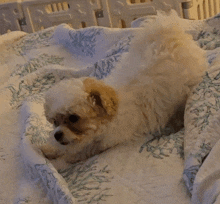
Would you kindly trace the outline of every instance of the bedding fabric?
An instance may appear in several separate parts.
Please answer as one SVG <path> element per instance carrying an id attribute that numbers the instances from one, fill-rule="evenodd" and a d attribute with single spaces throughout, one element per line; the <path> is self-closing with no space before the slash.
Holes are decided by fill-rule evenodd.
<path id="1" fill-rule="evenodd" d="M 74 77 L 91 76 L 101 79 L 108 76 L 120 61 L 121 56 L 127 52 L 134 36 L 138 36 L 139 31 L 160 16 L 149 16 L 135 20 L 132 24 L 132 28 L 122 29 L 113 29 L 101 27 L 93 27 L 75 30 L 64 24 L 34 33 L 13 32 L 0 37 L 0 67 L 1 71 L 0 82 L 0 154 L 1 176 L 0 203 L 58 203 L 62 204 L 79 203 L 110 204 L 114 203 L 125 204 L 184 203 L 220 203 L 219 195 L 220 191 L 219 133 L 220 108 L 220 56 L 220 14 L 207 20 L 201 21 L 192 21 L 180 19 L 183 28 L 192 35 L 201 48 L 205 49 L 210 66 L 203 80 L 194 90 L 187 102 L 185 113 L 185 128 L 175 133 L 171 127 L 165 128 L 161 134 L 146 134 L 143 138 L 132 142 L 128 145 L 113 148 L 86 161 L 73 164 L 67 164 L 59 159 L 51 161 L 45 159 L 37 147 L 44 143 L 53 129 L 52 125 L 47 122 L 43 111 L 44 94 L 51 86 L 63 79 Z"/>

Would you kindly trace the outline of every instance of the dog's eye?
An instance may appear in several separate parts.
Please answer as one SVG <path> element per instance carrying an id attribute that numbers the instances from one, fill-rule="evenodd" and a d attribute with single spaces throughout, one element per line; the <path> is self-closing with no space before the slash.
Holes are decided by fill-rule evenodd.
<path id="1" fill-rule="evenodd" d="M 80 118 L 78 115 L 74 114 L 69 116 L 69 121 L 72 123 L 76 123 Z"/>
<path id="2" fill-rule="evenodd" d="M 53 123 L 56 128 L 57 126 L 58 128 L 59 124 L 57 120 L 54 120 L 54 123 Z"/>

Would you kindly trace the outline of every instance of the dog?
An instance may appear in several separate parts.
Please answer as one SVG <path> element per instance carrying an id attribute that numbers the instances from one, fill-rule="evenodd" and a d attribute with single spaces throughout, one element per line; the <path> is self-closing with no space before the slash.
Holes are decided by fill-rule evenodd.
<path id="1" fill-rule="evenodd" d="M 66 162 L 74 163 L 83 160 L 117 145 L 130 141 L 137 135 L 143 135 L 143 133 L 157 131 L 165 127 L 168 122 L 173 115 L 180 107 L 185 105 L 187 98 L 195 85 L 200 82 L 208 66 L 204 51 L 193 40 L 191 36 L 184 31 L 178 21 L 179 18 L 166 14 L 154 19 L 154 21 L 147 26 L 140 29 L 141 31 L 133 39 L 128 53 L 123 56 L 120 63 L 112 72 L 109 76 L 102 80 L 98 80 L 91 77 L 74 78 L 62 81 L 47 91 L 45 98 L 45 116 L 50 123 L 54 124 L 55 128 L 53 134 L 45 145 L 41 147 L 42 152 L 47 158 L 52 159 L 63 157 Z"/>

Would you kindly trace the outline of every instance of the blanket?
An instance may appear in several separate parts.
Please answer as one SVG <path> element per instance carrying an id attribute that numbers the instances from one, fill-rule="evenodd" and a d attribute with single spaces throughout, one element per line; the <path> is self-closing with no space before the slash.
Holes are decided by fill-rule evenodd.
<path id="1" fill-rule="evenodd" d="M 159 133 L 149 134 L 144 135 L 142 139 L 132 142 L 128 145 L 120 146 L 108 150 L 85 161 L 74 164 L 68 164 L 61 160 L 47 160 L 39 150 L 39 146 L 45 143 L 53 129 L 52 125 L 46 121 L 43 108 L 45 92 L 56 83 L 64 79 L 75 77 L 91 76 L 100 79 L 107 77 L 120 61 L 121 57 L 127 52 L 134 36 L 138 36 L 139 31 L 160 16 L 147 16 L 134 21 L 131 28 L 124 29 L 97 27 L 92 27 L 75 30 L 64 24 L 30 34 L 17 31 L 0 36 L 0 67 L 1 71 L 0 82 L 0 154 L 1 176 L 0 185 L 5 187 L 0 189 L 0 203 L 52 203 L 69 204 L 86 203 L 99 204 L 118 203 L 122 204 L 169 203 L 220 203 L 219 164 L 219 127 L 220 65 L 219 61 L 220 44 L 220 14 L 212 18 L 202 21 L 192 21 L 179 19 L 186 32 L 190 33 L 201 48 L 207 50 L 207 59 L 210 65 L 202 82 L 194 89 L 187 102 L 185 113 L 184 128 L 177 132 L 171 127 L 167 127 Z"/>

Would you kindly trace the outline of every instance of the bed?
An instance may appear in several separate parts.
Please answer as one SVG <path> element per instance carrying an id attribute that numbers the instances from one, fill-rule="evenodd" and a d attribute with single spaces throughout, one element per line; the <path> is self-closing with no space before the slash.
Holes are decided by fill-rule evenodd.
<path id="1" fill-rule="evenodd" d="M 220 14 L 206 20 L 194 21 L 181 19 L 182 27 L 191 34 L 200 47 L 206 51 L 209 67 L 201 83 L 195 88 L 187 101 L 184 117 L 184 128 L 177 132 L 168 125 L 161 133 L 147 134 L 141 139 L 125 146 L 119 146 L 108 150 L 85 161 L 74 164 L 68 164 L 59 159 L 49 161 L 43 156 L 38 147 L 45 143 L 53 128 L 46 120 L 43 109 L 44 95 L 49 88 L 61 80 L 74 77 L 91 76 L 100 79 L 107 77 L 120 61 L 121 56 L 127 52 L 134 36 L 138 35 L 139 30 L 147 26 L 148 22 L 154 20 L 158 16 L 151 16 L 143 17 L 133 21 L 131 28 L 119 29 L 100 27 L 90 27 L 76 30 L 64 24 L 29 34 L 20 31 L 16 31 L 0 36 L 0 114 L 0 172 L 1 176 L 0 203 L 14 203 L 21 204 L 25 203 L 94 204 L 108 204 L 112 203 L 131 204 L 177 203 L 181 204 L 192 203 L 204 204 L 220 203 L 219 195 L 220 191 L 220 164 L 219 160 L 220 148 L 220 109 L 220 25 Z"/>

